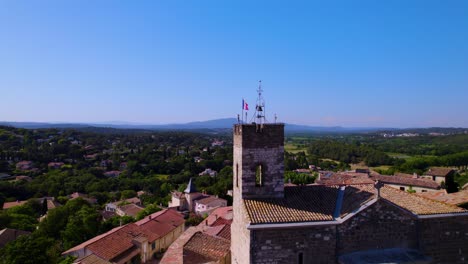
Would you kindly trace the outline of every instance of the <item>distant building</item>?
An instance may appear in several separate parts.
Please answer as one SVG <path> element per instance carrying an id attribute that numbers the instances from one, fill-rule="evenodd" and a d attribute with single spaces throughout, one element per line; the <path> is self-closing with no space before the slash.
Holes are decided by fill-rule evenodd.
<path id="1" fill-rule="evenodd" d="M 62 162 L 49 162 L 48 164 L 48 168 L 51 169 L 59 169 L 65 164 Z"/>
<path id="2" fill-rule="evenodd" d="M 172 198 L 169 204 L 169 208 L 175 208 L 180 211 L 188 211 L 197 213 L 202 215 L 208 213 L 217 208 L 223 206 L 227 206 L 227 201 L 224 199 L 198 192 L 191 178 L 186 189 L 182 192 L 174 191 L 172 193 Z"/>
<path id="3" fill-rule="evenodd" d="M 33 169 L 33 162 L 31 161 L 21 161 L 16 164 L 16 169 L 20 171 L 27 171 Z"/>
<path id="4" fill-rule="evenodd" d="M 448 182 L 453 181 L 453 176 L 455 172 L 453 169 L 449 168 L 435 167 L 431 167 L 429 170 L 424 173 L 422 177 L 426 177 L 430 178 L 434 181 L 436 181 L 439 185 L 443 182 L 447 183 Z"/>
<path id="5" fill-rule="evenodd" d="M 217 176 L 217 172 L 216 171 L 209 168 L 205 169 L 203 172 L 199 173 L 199 176 L 203 176 L 208 175 L 212 177 L 216 177 Z"/>
<path id="6" fill-rule="evenodd" d="M 114 171 L 116 170 L 112 171 L 104 172 L 104 176 L 108 177 L 112 177 L 114 178 L 119 176 L 122 172 L 120 171 Z"/>

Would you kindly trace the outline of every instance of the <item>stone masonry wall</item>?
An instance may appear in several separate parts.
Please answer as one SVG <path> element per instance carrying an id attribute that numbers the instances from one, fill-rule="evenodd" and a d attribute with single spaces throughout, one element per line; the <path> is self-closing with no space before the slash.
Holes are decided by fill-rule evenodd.
<path id="1" fill-rule="evenodd" d="M 448 217 L 425 219 L 419 219 L 419 229 L 420 249 L 424 254 L 432 257 L 435 263 L 468 263 L 468 216 L 451 216 L 453 217 Z"/>
<path id="2" fill-rule="evenodd" d="M 235 186 L 239 186 L 239 194 L 244 198 L 256 198 L 283 197 L 284 193 L 284 124 L 249 125 L 241 124 L 243 125 L 235 125 L 234 130 L 234 165 L 233 163 L 234 177 L 233 182 Z M 263 177 L 262 186 L 256 186 L 256 170 L 258 165 L 262 165 L 262 171 Z"/>
<path id="3" fill-rule="evenodd" d="M 373 249 L 392 248 L 398 247 L 403 248 L 418 248 L 416 225 L 416 219 L 411 215 L 382 200 L 380 200 L 358 214 L 352 217 L 342 224 L 337 226 L 338 230 L 337 243 L 337 254 L 339 255 L 356 251 Z"/>
<path id="4" fill-rule="evenodd" d="M 335 226 L 322 226 L 318 227 L 298 228 L 276 229 L 269 229 L 252 231 L 252 263 L 264 264 L 269 263 L 281 264 L 282 263 L 297 263 L 298 259 L 299 253 L 303 253 L 304 263 L 335 263 L 335 234 Z"/>

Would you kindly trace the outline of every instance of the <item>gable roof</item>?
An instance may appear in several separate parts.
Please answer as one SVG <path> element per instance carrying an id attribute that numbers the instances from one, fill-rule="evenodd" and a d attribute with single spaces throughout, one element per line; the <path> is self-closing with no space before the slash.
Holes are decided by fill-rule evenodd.
<path id="1" fill-rule="evenodd" d="M 360 184 L 362 185 L 334 186 L 328 186 L 320 185 L 285 187 L 285 198 L 255 199 L 242 199 L 251 225 L 260 224 L 294 223 L 305 222 L 312 222 L 333 221 L 356 212 L 365 205 L 378 197 L 375 188 L 370 184 Z M 447 204 L 430 200 L 419 196 L 395 189 L 391 187 L 385 186 L 381 188 L 381 198 L 415 215 L 432 215 L 452 213 L 468 213 L 467 210 Z"/>
<path id="2" fill-rule="evenodd" d="M 417 187 L 421 187 L 433 189 L 440 189 L 440 184 L 432 180 L 423 178 L 414 178 L 405 176 L 401 176 L 377 175 L 373 175 L 372 178 L 379 181 L 385 183 L 403 185 Z"/>
<path id="3" fill-rule="evenodd" d="M 431 167 L 424 175 L 436 176 L 441 177 L 445 177 L 450 174 L 450 173 L 454 171 L 454 170 L 450 168 L 438 167 Z"/>
<path id="4" fill-rule="evenodd" d="M 5 202 L 3 205 L 3 209 L 9 209 L 9 208 L 25 204 L 28 201 L 24 200 L 26 201 L 21 201 L 9 202 Z"/>

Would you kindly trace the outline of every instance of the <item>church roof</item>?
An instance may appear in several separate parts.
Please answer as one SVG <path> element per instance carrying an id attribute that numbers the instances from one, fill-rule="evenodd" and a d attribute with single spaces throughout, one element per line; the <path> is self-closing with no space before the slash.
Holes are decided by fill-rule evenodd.
<path id="1" fill-rule="evenodd" d="M 276 198 L 263 199 L 244 199 L 244 204 L 251 224 L 263 224 L 288 223 L 330 221 L 345 217 L 351 213 L 355 212 L 365 204 L 377 198 L 377 192 L 372 184 L 361 184 L 359 185 L 335 186 L 316 185 L 306 186 L 292 186 L 284 188 L 285 198 L 280 199 Z M 443 214 L 448 213 L 467 213 L 468 211 L 458 207 L 443 203 L 434 201 L 412 194 L 389 187 L 385 186 L 381 188 L 381 198 L 415 215 Z"/>
<path id="2" fill-rule="evenodd" d="M 197 192 L 197 191 L 194 184 L 192 180 L 192 178 L 190 178 L 187 188 L 184 191 L 184 193 L 193 193 Z"/>

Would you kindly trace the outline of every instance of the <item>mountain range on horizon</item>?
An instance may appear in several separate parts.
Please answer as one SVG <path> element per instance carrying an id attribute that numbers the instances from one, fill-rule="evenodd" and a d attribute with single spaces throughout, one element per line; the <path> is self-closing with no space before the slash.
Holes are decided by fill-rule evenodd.
<path id="1" fill-rule="evenodd" d="M 234 118 L 221 118 L 204 121 L 197 121 L 185 123 L 163 124 L 147 124 L 119 121 L 112 121 L 99 123 L 89 122 L 65 123 L 67 122 L 22 122 L 0 121 L 0 125 L 6 126 L 10 126 L 18 128 L 34 129 L 47 128 L 77 128 L 94 127 L 103 128 L 126 129 L 157 130 L 191 130 L 214 129 L 230 129 L 234 124 L 238 123 L 238 120 Z M 390 131 L 414 129 L 429 129 L 427 128 L 403 128 L 381 127 L 353 127 L 331 126 L 315 126 L 285 123 L 285 128 L 286 132 L 327 132 L 331 133 L 360 132 Z M 464 128 L 455 128 L 459 130 Z"/>

